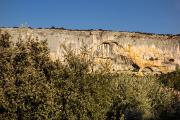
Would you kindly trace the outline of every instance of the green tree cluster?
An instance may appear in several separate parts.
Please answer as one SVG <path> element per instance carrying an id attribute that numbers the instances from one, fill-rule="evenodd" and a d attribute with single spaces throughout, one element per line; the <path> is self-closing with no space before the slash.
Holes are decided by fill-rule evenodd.
<path id="1" fill-rule="evenodd" d="M 132 120 L 151 119 L 178 118 L 178 112 L 174 112 L 175 109 L 171 109 L 175 102 L 177 101 L 171 92 L 164 91 L 164 86 L 158 82 L 156 78 L 151 76 L 147 77 L 139 77 L 122 74 L 112 73 L 109 70 L 105 68 L 98 71 L 90 71 L 90 68 L 94 65 L 93 61 L 87 59 L 85 51 L 78 55 L 76 55 L 69 49 L 65 55 L 65 63 L 58 60 L 52 61 L 49 56 L 49 50 L 47 45 L 47 41 L 40 41 L 37 39 L 31 39 L 29 38 L 25 41 L 20 40 L 18 42 L 14 43 L 10 41 L 10 37 L 8 33 L 4 33 L 0 35 L 0 118 L 3 120 L 118 120 L 123 119 Z M 166 116 L 162 116 L 165 112 Z"/>

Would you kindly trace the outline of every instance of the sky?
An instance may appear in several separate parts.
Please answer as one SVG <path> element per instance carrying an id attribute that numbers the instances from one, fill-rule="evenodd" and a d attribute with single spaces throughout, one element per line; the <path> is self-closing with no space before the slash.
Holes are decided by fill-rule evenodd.
<path id="1" fill-rule="evenodd" d="M 145 32 L 151 33 L 166 34 L 180 34 L 180 0 L 0 0 L 0 27 L 11 27 L 24 25 L 34 27 L 49 27 L 53 26 L 58 27 L 63 27 L 67 29 L 103 29 L 117 31 Z"/>

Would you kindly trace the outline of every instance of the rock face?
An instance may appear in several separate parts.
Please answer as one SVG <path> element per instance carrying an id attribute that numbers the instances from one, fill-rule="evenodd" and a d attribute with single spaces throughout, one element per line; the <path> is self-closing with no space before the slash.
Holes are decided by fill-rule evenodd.
<path id="1" fill-rule="evenodd" d="M 21 36 L 21 39 L 25 40 L 29 37 L 33 38 L 37 38 L 41 40 L 46 40 L 47 38 L 48 45 L 50 49 L 51 55 L 50 53 L 52 59 L 58 59 L 63 60 L 63 56 L 64 50 L 61 45 L 64 45 L 73 49 L 75 53 L 79 53 L 81 48 L 85 46 L 89 52 L 89 55 L 93 56 L 95 61 L 97 64 L 107 62 L 112 65 L 112 70 L 117 71 L 132 71 L 134 70 L 157 73 L 165 73 L 173 71 L 180 65 L 180 35 L 161 35 L 140 33 L 126 32 L 117 32 L 98 30 L 71 30 L 49 29 L 39 29 L 17 28 L 2 28 L 0 29 L 2 32 L 6 31 L 12 36 L 11 39 L 16 42 Z"/>

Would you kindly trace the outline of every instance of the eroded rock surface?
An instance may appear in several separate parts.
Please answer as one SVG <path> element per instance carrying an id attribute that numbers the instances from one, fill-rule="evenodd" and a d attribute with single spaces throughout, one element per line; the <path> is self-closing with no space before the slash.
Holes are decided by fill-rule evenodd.
<path id="1" fill-rule="evenodd" d="M 48 43 L 51 53 L 51 59 L 59 59 L 63 60 L 64 48 L 63 50 L 62 45 L 69 47 L 74 50 L 78 54 L 81 48 L 85 46 L 87 47 L 90 56 L 93 56 L 97 64 L 107 62 L 112 65 L 112 70 L 117 71 L 131 71 L 135 70 L 148 72 L 159 73 L 165 73 L 173 71 L 180 65 L 180 35 L 162 35 L 148 34 L 128 32 L 119 32 L 92 30 L 87 31 L 79 30 L 71 30 L 49 29 L 39 29 L 17 28 L 1 28 L 1 31 L 6 31 L 12 36 L 11 39 L 16 42 L 21 37 L 24 41 L 28 38 L 37 38 L 41 40 L 46 40 L 47 38 Z"/>

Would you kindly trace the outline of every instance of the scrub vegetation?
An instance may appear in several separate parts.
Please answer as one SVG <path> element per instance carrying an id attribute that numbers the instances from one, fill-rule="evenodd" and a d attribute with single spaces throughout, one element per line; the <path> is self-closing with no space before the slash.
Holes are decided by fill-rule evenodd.
<path id="1" fill-rule="evenodd" d="M 58 60 L 52 61 L 49 56 L 49 50 L 46 41 L 40 41 L 37 39 L 28 39 L 25 41 L 20 40 L 15 43 L 11 42 L 9 34 L 5 33 L 1 33 L 0 38 L 0 119 L 3 120 L 125 120 L 175 120 L 180 118 L 180 104 L 179 95 L 173 92 L 180 90 L 180 72 L 177 72 L 161 76 L 148 76 L 140 77 L 132 75 L 121 74 L 115 73 L 111 73 L 107 67 L 104 67 L 97 71 L 89 72 L 94 64 L 93 61 L 86 59 L 86 51 L 82 51 L 80 55 L 75 55 L 72 50 L 67 50 L 64 63 Z M 175 88 L 172 90 L 169 88 Z"/>

